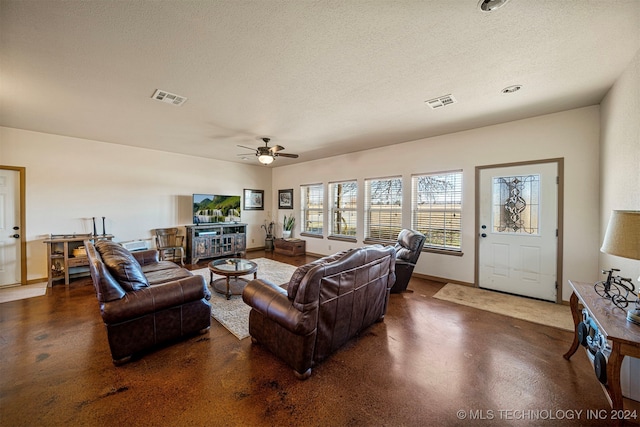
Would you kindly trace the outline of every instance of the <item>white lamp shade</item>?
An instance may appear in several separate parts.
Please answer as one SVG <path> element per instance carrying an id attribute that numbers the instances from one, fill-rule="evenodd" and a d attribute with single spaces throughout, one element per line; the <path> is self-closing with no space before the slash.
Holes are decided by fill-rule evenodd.
<path id="1" fill-rule="evenodd" d="M 273 162 L 274 161 L 274 157 L 270 155 L 260 155 L 258 158 L 259 162 L 263 164 L 267 165 Z"/>
<path id="2" fill-rule="evenodd" d="M 602 252 L 613 255 L 637 260 L 640 259 L 640 211 L 631 211 L 613 210 L 610 218 L 601 249 Z"/>

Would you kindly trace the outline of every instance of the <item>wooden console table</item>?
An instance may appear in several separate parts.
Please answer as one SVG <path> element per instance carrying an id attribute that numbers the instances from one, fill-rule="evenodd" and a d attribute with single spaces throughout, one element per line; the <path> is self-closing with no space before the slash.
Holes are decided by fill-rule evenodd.
<path id="1" fill-rule="evenodd" d="M 607 384 L 601 384 L 611 405 L 614 410 L 623 410 L 623 399 L 620 382 L 620 369 L 625 356 L 640 358 L 640 327 L 626 320 L 626 311 L 617 307 L 609 300 L 598 295 L 595 291 L 592 283 L 573 282 L 568 281 L 573 291 L 570 301 L 570 305 L 575 326 L 575 330 L 573 342 L 569 350 L 563 357 L 568 360 L 576 351 L 579 346 L 578 331 L 578 325 L 583 319 L 579 303 L 588 311 L 592 319 L 596 322 L 599 332 L 611 342 L 611 353 L 608 359 L 606 368 L 607 378 Z"/>
<path id="2" fill-rule="evenodd" d="M 48 276 L 48 287 L 52 287 L 54 281 L 63 279 L 66 286 L 70 284 L 70 278 L 89 275 L 89 262 L 85 251 L 79 256 L 75 254 L 75 250 L 83 246 L 85 240 L 89 240 L 93 241 L 103 239 L 112 241 L 113 235 L 71 234 L 51 234 L 49 239 L 43 241 L 47 244 Z"/>

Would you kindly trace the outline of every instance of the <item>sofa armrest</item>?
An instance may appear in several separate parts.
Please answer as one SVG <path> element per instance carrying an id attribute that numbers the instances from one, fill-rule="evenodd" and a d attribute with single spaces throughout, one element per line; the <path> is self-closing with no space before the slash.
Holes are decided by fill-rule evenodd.
<path id="1" fill-rule="evenodd" d="M 307 316 L 302 312 L 296 309 L 287 295 L 287 291 L 272 282 L 262 279 L 255 279 L 247 284 L 242 294 L 243 301 L 264 316 L 272 320 L 293 333 L 304 336 L 315 329 L 315 324 L 311 325 L 305 321 Z"/>
<path id="2" fill-rule="evenodd" d="M 106 302 L 101 305 L 102 316 L 105 323 L 112 324 L 132 319 L 197 300 L 205 299 L 209 296 L 204 277 L 196 275 L 159 285 L 148 287 L 135 291 L 127 292 L 122 299 Z"/>
<path id="3" fill-rule="evenodd" d="M 131 252 L 132 256 L 136 259 L 141 266 L 152 263 L 156 263 L 159 262 L 159 252 L 154 249 L 146 249 L 148 250 L 137 251 Z"/>

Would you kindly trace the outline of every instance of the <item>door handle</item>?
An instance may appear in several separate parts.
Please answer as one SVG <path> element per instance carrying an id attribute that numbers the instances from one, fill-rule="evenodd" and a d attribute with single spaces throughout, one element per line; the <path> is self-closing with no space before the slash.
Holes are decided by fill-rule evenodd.
<path id="1" fill-rule="evenodd" d="M 481 236 L 481 237 L 486 238 L 487 236 L 487 234 L 486 233 L 482 233 Z"/>
<path id="2" fill-rule="evenodd" d="M 18 234 L 14 234 L 9 237 L 17 238 L 16 239 L 20 237 L 20 235 Z"/>
<path id="3" fill-rule="evenodd" d="M 14 225 L 13 230 L 19 230 L 19 226 L 15 226 Z"/>

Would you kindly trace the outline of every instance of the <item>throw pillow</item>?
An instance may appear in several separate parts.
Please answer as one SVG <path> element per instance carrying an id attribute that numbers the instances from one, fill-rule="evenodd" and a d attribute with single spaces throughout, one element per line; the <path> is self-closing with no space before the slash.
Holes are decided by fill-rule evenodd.
<path id="1" fill-rule="evenodd" d="M 95 245 L 109 271 L 119 283 L 126 292 L 135 291 L 149 286 L 148 281 L 144 274 L 140 265 L 130 252 L 117 243 L 100 240 Z"/>

